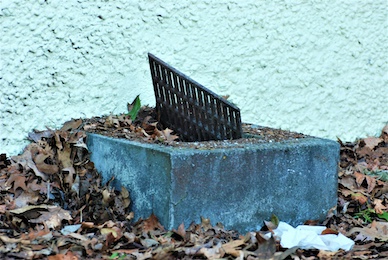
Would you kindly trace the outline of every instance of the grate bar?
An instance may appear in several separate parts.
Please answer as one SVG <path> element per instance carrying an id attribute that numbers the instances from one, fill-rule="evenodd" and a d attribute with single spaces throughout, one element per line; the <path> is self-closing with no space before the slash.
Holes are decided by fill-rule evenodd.
<path id="1" fill-rule="evenodd" d="M 239 108 L 193 80 L 150 53 L 148 55 L 156 102 L 156 111 L 158 115 L 158 119 L 163 125 L 172 129 L 177 132 L 184 141 L 198 141 L 217 140 L 234 139 L 241 138 L 242 134 L 241 119 Z"/>

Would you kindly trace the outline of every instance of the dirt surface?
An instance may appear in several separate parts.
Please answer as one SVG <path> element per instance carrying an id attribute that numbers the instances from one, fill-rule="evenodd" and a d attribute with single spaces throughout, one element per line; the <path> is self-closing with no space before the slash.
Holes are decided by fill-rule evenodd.
<path id="1" fill-rule="evenodd" d="M 243 147 L 247 144 L 264 143 L 281 142 L 302 139 L 300 138 L 312 137 L 303 134 L 284 130 L 265 127 L 247 123 L 242 123 L 243 138 L 230 140 L 207 141 L 195 142 L 186 142 L 179 137 L 179 133 L 175 133 L 173 129 L 164 128 L 162 124 L 156 120 L 156 116 L 153 108 L 147 107 L 143 107 L 134 121 L 126 114 L 115 115 L 111 115 L 100 117 L 95 117 L 81 120 L 79 128 L 88 132 L 95 133 L 116 138 L 123 138 L 135 141 L 160 144 L 177 147 L 184 147 L 202 149 L 227 148 L 234 148 Z"/>

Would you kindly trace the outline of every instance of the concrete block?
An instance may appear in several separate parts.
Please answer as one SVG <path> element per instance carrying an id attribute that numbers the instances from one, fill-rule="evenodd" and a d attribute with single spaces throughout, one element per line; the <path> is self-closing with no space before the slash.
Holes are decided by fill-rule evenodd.
<path id="1" fill-rule="evenodd" d="M 146 218 L 153 212 L 167 229 L 176 228 L 183 222 L 186 227 L 193 221 L 200 222 L 200 216 L 210 218 L 212 225 L 219 221 L 228 229 L 233 229 L 243 232 L 258 230 L 263 224 L 263 220 L 269 220 L 272 213 L 291 225 L 298 225 L 309 219 L 324 220 L 329 209 L 337 204 L 337 167 L 339 159 L 339 144 L 334 141 L 311 137 L 279 142 L 249 143 L 241 145 L 210 149 L 202 149 L 151 144 L 108 137 L 96 134 L 88 134 L 87 144 L 91 153 L 92 160 L 105 181 L 115 175 L 117 186 L 124 185 L 130 192 L 132 207 L 136 218 Z"/>

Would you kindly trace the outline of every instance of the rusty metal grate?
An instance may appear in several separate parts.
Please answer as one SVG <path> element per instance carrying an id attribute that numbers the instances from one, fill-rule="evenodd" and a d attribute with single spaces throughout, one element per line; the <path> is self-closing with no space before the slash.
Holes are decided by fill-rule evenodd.
<path id="1" fill-rule="evenodd" d="M 200 141 L 215 140 L 236 139 L 242 137 L 241 117 L 239 108 L 214 93 L 156 57 L 149 53 L 148 56 L 156 100 L 156 110 L 160 122 L 166 127 L 173 129 L 177 132 L 183 141 Z"/>

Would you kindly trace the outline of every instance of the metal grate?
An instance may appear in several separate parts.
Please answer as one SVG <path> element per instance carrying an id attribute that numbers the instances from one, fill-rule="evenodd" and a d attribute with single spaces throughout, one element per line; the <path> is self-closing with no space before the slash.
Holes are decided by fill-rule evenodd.
<path id="1" fill-rule="evenodd" d="M 184 141 L 198 141 L 217 140 L 234 139 L 241 138 L 242 132 L 240 112 L 239 108 L 222 98 L 153 55 L 149 53 L 148 55 L 156 100 L 156 111 L 159 118 L 158 119 L 164 126 L 173 129 L 180 137 Z"/>

